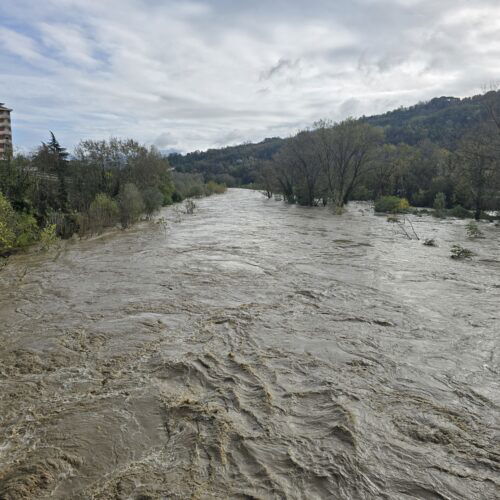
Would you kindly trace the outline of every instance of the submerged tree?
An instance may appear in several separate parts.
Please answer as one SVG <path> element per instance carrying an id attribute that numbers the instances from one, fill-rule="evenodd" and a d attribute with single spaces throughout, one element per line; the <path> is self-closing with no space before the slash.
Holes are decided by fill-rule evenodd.
<path id="1" fill-rule="evenodd" d="M 470 194 L 474 211 L 474 216 L 476 220 L 480 219 L 481 213 L 486 207 L 486 201 L 500 187 L 500 157 L 498 153 L 498 137 L 496 128 L 487 123 L 484 123 L 463 137 L 458 154 L 459 156 L 460 171 L 464 182 Z"/>
<path id="2" fill-rule="evenodd" d="M 325 128 L 323 122 L 315 132 L 321 139 L 319 143 L 322 150 L 321 156 L 324 160 L 324 169 L 327 177 L 330 194 L 336 206 L 343 207 L 349 200 L 354 190 L 365 175 L 374 165 L 373 161 L 376 150 L 383 140 L 383 133 L 381 129 L 369 125 L 353 119 L 348 119 L 331 127 Z"/>

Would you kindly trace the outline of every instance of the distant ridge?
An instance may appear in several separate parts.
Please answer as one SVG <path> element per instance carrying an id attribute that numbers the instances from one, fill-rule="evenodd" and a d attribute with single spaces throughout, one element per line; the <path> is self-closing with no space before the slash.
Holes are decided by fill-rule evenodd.
<path id="1" fill-rule="evenodd" d="M 452 150 L 456 149 L 459 139 L 470 129 L 479 123 L 485 114 L 485 100 L 493 100 L 500 105 L 500 91 L 490 91 L 485 94 L 462 98 L 446 96 L 438 97 L 406 108 L 402 107 L 379 115 L 358 118 L 372 125 L 384 128 L 385 132 L 386 142 L 394 144 L 405 143 L 411 145 L 416 145 L 423 141 L 428 140 L 443 148 Z M 251 143 L 210 150 L 203 152 L 198 151 L 184 155 L 178 154 L 169 154 L 169 161 L 176 170 L 195 173 L 201 173 L 209 177 L 216 177 L 219 182 L 226 182 L 228 186 L 250 184 L 255 181 L 254 171 L 256 162 L 271 159 L 287 139 L 274 137 L 266 139 L 258 143 Z"/>

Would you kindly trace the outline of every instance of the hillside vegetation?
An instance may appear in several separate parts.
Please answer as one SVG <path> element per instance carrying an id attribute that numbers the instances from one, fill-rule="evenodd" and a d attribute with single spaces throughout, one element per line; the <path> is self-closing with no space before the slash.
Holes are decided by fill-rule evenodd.
<path id="1" fill-rule="evenodd" d="M 499 185 L 500 131 L 500 92 L 492 91 L 484 94 L 468 98 L 441 97 L 406 108 L 401 108 L 381 115 L 351 119 L 338 123 L 323 120 L 287 139 L 272 138 L 256 144 L 250 144 L 168 157 L 171 163 L 178 171 L 202 174 L 206 180 L 224 181 L 228 186 L 252 186 L 266 191 L 268 195 L 281 194 L 288 202 L 307 205 L 334 204 L 340 208 L 351 199 L 375 199 L 387 195 L 407 198 L 414 206 L 433 206 L 436 196 L 445 200 L 445 208 L 450 209 L 458 206 L 473 210 L 477 219 L 485 209 L 498 209 L 500 205 Z"/>

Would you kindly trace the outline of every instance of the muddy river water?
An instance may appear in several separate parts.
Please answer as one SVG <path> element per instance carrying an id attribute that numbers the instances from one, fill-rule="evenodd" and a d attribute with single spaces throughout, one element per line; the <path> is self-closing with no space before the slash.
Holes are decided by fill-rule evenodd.
<path id="1" fill-rule="evenodd" d="M 436 249 L 408 239 L 382 217 L 374 216 L 368 205 L 354 204 L 344 216 L 335 216 L 326 209 L 289 206 L 251 191 L 234 190 L 199 201 L 195 215 L 178 215 L 171 207 L 164 212 L 168 225 L 144 223 L 128 231 L 66 245 L 63 251 L 13 257 L 0 274 L 0 498 L 5 499 L 379 499 L 500 499 L 499 407 L 500 403 L 500 229 L 483 223 L 484 240 L 467 241 L 464 222 L 414 217 L 415 230 L 423 238 L 436 238 Z M 458 242 L 478 253 L 470 262 L 449 259 L 451 245 Z"/>

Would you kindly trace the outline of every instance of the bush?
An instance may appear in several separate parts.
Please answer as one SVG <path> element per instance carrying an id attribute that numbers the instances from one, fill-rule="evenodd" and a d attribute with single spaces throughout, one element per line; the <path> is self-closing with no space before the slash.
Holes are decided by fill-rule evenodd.
<path id="1" fill-rule="evenodd" d="M 39 234 L 39 229 L 36 220 L 33 216 L 29 214 L 22 213 L 17 215 L 16 240 L 16 246 L 22 248 L 30 245 L 37 241 Z"/>
<path id="2" fill-rule="evenodd" d="M 205 192 L 207 196 L 209 196 L 213 194 L 222 194 L 227 191 L 227 187 L 223 184 L 219 184 L 213 181 L 209 181 L 205 186 Z"/>
<path id="3" fill-rule="evenodd" d="M 449 215 L 453 217 L 464 219 L 468 218 L 472 218 L 473 214 L 471 212 L 460 205 L 456 205 L 449 211 Z"/>
<path id="4" fill-rule="evenodd" d="M 164 202 L 164 196 L 158 188 L 152 187 L 143 191 L 143 196 L 145 212 L 149 219 L 155 213 L 160 209 Z"/>
<path id="5" fill-rule="evenodd" d="M 56 224 L 50 224 L 43 229 L 40 234 L 40 239 L 41 249 L 45 251 L 55 244 L 58 240 L 57 231 L 56 232 L 57 227 Z"/>
<path id="6" fill-rule="evenodd" d="M 175 203 L 179 203 L 183 201 L 183 198 L 180 192 L 176 191 L 174 191 L 174 192 L 172 195 L 172 202 Z"/>
<path id="7" fill-rule="evenodd" d="M 16 213 L 8 199 L 0 193 L 0 253 L 8 251 L 15 248 L 19 248 L 27 246 L 36 241 L 38 237 L 38 227 L 35 219 L 32 215 L 25 213 Z"/>
<path id="8" fill-rule="evenodd" d="M 451 258 L 454 259 L 469 259 L 476 254 L 470 250 L 463 247 L 460 245 L 456 244 L 452 246 L 451 251 Z"/>
<path id="9" fill-rule="evenodd" d="M 16 215 L 9 201 L 0 193 L 0 252 L 8 250 L 14 247 L 16 239 L 15 229 L 16 223 Z"/>
<path id="10" fill-rule="evenodd" d="M 45 218 L 45 225 L 56 225 L 56 232 L 57 236 L 66 239 L 71 237 L 74 233 L 78 231 L 78 213 L 65 213 L 61 211 L 56 211 L 52 210 L 48 212 Z"/>
<path id="11" fill-rule="evenodd" d="M 402 198 L 395 196 L 385 196 L 378 199 L 375 204 L 375 212 L 396 213 L 404 213 L 409 211 L 410 207 L 407 198 Z"/>
<path id="12" fill-rule="evenodd" d="M 435 239 L 431 238 L 430 239 L 426 239 L 423 244 L 426 246 L 435 247 L 437 247 L 437 243 L 436 243 Z"/>
<path id="13" fill-rule="evenodd" d="M 92 202 L 89 209 L 88 216 L 89 232 L 100 234 L 105 229 L 103 228 L 114 226 L 118 220 L 120 211 L 117 202 L 112 199 L 107 195 L 103 193 L 99 193 Z"/>
<path id="14" fill-rule="evenodd" d="M 436 210 L 444 210 L 446 207 L 446 195 L 442 192 L 438 192 L 440 193 L 437 193 L 434 200 L 433 207 Z"/>
<path id="15" fill-rule="evenodd" d="M 126 228 L 138 220 L 145 208 L 143 199 L 135 184 L 129 183 L 125 184 L 120 192 L 119 197 L 120 221 L 123 228 Z"/>
<path id="16" fill-rule="evenodd" d="M 196 208 L 196 206 L 195 202 L 191 199 L 187 199 L 185 203 L 185 213 L 188 214 L 193 214 Z"/>
<path id="17" fill-rule="evenodd" d="M 466 229 L 468 237 L 471 239 L 481 238 L 483 235 L 482 231 L 480 230 L 478 226 L 475 222 L 472 221 L 467 224 Z"/>
<path id="18" fill-rule="evenodd" d="M 172 196 L 173 201 L 181 201 L 184 199 L 192 197 L 201 197 L 205 195 L 205 187 L 202 174 L 194 174 L 177 172 L 173 172 L 173 182 L 175 187 L 175 191 Z"/>

